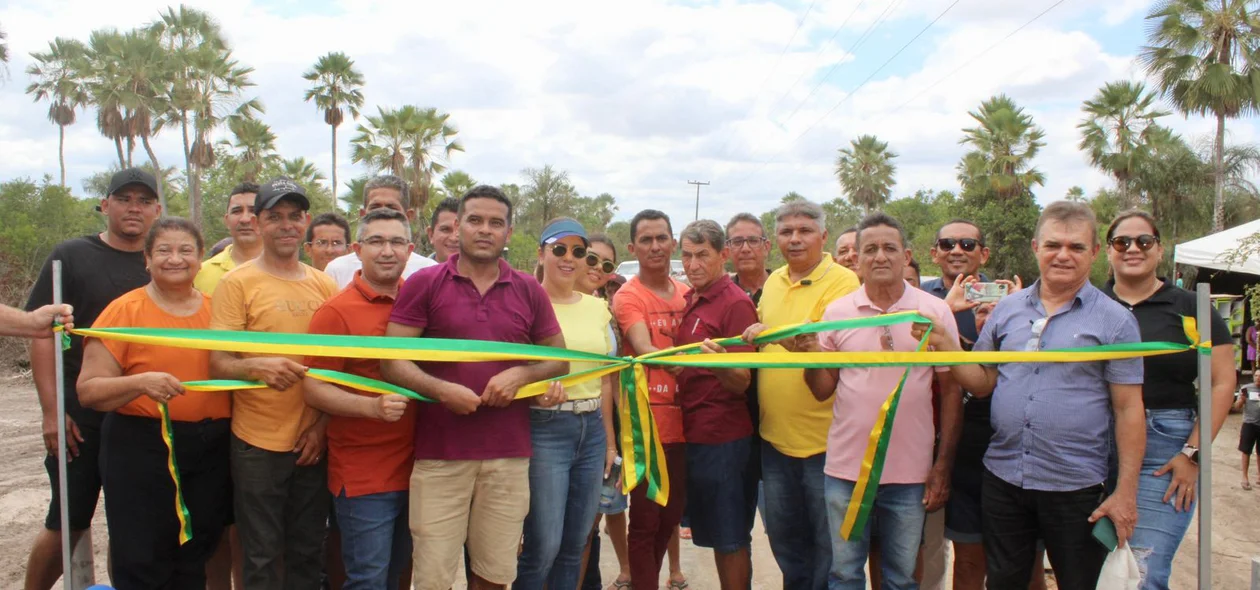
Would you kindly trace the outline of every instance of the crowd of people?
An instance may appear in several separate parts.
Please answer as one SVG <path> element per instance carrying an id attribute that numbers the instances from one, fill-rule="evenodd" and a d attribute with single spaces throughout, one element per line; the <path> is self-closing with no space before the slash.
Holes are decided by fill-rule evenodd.
<path id="1" fill-rule="evenodd" d="M 1201 329 L 1212 341 L 1214 416 L 1198 419 L 1195 354 L 1076 363 L 781 369 L 647 367 L 648 397 L 672 487 L 661 505 L 641 485 L 620 496 L 619 382 L 613 375 L 565 387 L 555 379 L 596 365 L 561 361 L 436 362 L 211 352 L 74 336 L 64 362 L 70 523 L 59 520 L 53 322 L 102 327 L 170 328 L 466 340 L 531 344 L 602 354 L 640 355 L 694 343 L 703 352 L 909 352 L 925 342 L 938 351 L 1032 351 L 1148 341 L 1186 342 L 1183 318 L 1195 316 L 1195 297 L 1156 273 L 1165 252 L 1155 218 L 1141 211 L 1124 212 L 1100 235 L 1093 212 L 1081 203 L 1056 202 L 1043 209 L 1032 244 L 1041 276 L 1025 288 L 1018 277 L 996 280 L 1010 293 L 994 303 L 966 297 L 969 285 L 989 282 L 984 228 L 961 218 L 940 227 L 928 255 L 942 276 L 924 283 L 900 222 L 878 212 L 831 240 L 823 208 L 809 201 L 789 202 L 775 212 L 773 228 L 744 212 L 725 223 L 700 219 L 677 231 L 663 212 L 644 209 L 631 219 L 629 252 L 640 263 L 637 277 L 617 277 L 615 243 L 568 218 L 550 220 L 540 233 L 535 273 L 515 271 L 501 256 L 513 230 L 513 203 L 498 189 L 483 185 L 438 204 L 426 226 L 432 256 L 416 253 L 408 185 L 389 174 L 369 180 L 356 224 L 332 213 L 311 217 L 304 188 L 287 179 L 235 187 L 223 213 L 231 242 L 210 256 L 195 224 L 162 214 L 154 178 L 138 168 L 116 173 L 100 203 L 107 230 L 57 245 L 33 289 L 25 313 L 4 309 L 6 331 L 32 338 L 31 361 L 41 406 L 52 497 L 47 520 L 30 553 L 26 588 L 47 590 L 61 574 L 60 529 L 82 543 L 104 488 L 111 582 L 118 588 L 452 589 L 463 561 L 469 588 L 600 588 L 598 523 L 604 520 L 621 568 L 609 588 L 655 589 L 685 516 L 695 545 L 710 549 L 721 589 L 748 589 L 752 578 L 751 533 L 759 510 L 785 590 L 888 588 L 945 588 L 947 539 L 953 544 L 953 587 L 960 590 L 1042 588 L 1043 549 L 1061 589 L 1093 590 L 1108 550 L 1092 539 L 1094 524 L 1106 518 L 1139 559 L 1145 589 L 1167 588 L 1174 554 L 1191 520 L 1197 492 L 1198 448 L 1217 434 L 1229 410 L 1235 382 L 1232 339 L 1219 314 Z M 899 383 L 902 391 L 869 521 L 846 539 L 840 534 L 880 408 Z M 762 342 L 767 329 L 789 324 L 864 318 L 912 310 L 933 321 L 818 332 Z M 422 404 L 313 379 L 311 367 L 383 380 L 435 400 Z M 191 393 L 181 383 L 215 378 L 262 382 L 266 388 Z M 193 536 L 183 544 L 172 470 L 176 470 Z M 1102 253 L 1110 263 L 1112 280 L 1098 287 L 1089 282 L 1091 264 Z M 53 260 L 61 261 L 66 306 L 51 306 Z M 544 395 L 517 400 L 523 385 L 551 380 Z M 161 434 L 163 407 L 171 418 L 173 458 Z M 680 253 L 687 282 L 671 277 L 671 260 Z M 775 270 L 765 264 L 776 246 L 787 264 Z M 672 564 L 667 587 L 689 585 Z M 742 335 L 740 346 L 721 347 L 716 339 Z"/>

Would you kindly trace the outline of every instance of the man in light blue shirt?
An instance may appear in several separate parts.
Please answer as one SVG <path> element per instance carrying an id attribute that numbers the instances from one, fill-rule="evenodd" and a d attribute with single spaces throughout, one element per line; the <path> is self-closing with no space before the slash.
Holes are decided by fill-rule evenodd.
<path id="1" fill-rule="evenodd" d="M 1037 539 L 1043 539 L 1061 590 L 1093 590 L 1107 552 L 1091 538 L 1093 523 L 1106 516 L 1114 521 L 1121 544 L 1132 534 L 1137 519 L 1136 500 L 1138 474 L 1145 447 L 1145 421 L 1141 393 L 1143 371 L 1141 359 L 1075 363 L 1022 363 L 956 366 L 951 371 L 965 389 L 980 397 L 992 395 L 991 423 L 995 433 L 985 457 L 982 528 L 990 590 L 1023 590 L 1030 583 Z M 999 301 L 975 344 L 974 351 L 1015 351 L 1046 350 L 1138 342 L 1142 339 L 1133 314 L 1088 283 L 1091 266 L 1100 249 L 1095 216 L 1086 205 L 1063 201 L 1049 205 L 1038 220 L 1033 245 L 1042 278 L 1030 287 Z M 1116 491 L 1104 499 L 1103 483 L 1108 473 L 1109 444 L 1113 424 L 1119 455 L 1119 478 Z M 933 333 L 932 343 L 939 350 L 958 350 L 958 345 Z"/>

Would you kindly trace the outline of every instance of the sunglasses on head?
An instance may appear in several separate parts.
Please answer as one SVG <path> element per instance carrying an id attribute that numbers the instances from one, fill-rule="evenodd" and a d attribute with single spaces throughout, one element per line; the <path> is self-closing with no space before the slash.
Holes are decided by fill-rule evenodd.
<path id="1" fill-rule="evenodd" d="M 606 274 L 612 273 L 614 270 L 614 265 L 612 261 L 606 259 L 602 261 L 602 265 L 599 257 L 593 253 L 589 253 L 585 256 L 585 260 L 588 266 L 595 267 L 599 267 Z"/>
<path id="2" fill-rule="evenodd" d="M 1160 238 L 1156 236 L 1148 234 L 1144 234 L 1135 237 L 1125 236 L 1116 236 L 1110 239 L 1110 243 L 1115 250 L 1119 252 L 1126 252 L 1135 242 L 1141 251 L 1148 251 L 1156 244 L 1160 242 Z"/>
<path id="3" fill-rule="evenodd" d="M 981 244 L 979 240 L 967 238 L 960 239 L 946 238 L 942 238 L 937 240 L 936 244 L 938 249 L 946 252 L 951 251 L 957 246 L 960 246 L 964 252 L 974 252 Z"/>
<path id="4" fill-rule="evenodd" d="M 552 246 L 551 250 L 552 254 L 558 258 L 563 257 L 569 251 L 569 247 L 561 243 L 557 243 Z M 582 246 L 575 246 L 571 248 L 575 259 L 582 259 L 586 257 L 587 253 L 587 249 Z"/>

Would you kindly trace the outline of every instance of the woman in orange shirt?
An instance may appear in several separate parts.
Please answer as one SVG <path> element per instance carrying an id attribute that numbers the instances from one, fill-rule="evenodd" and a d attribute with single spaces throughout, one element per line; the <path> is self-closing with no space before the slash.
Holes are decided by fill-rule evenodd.
<path id="1" fill-rule="evenodd" d="M 180 382 L 209 379 L 209 352 L 129 343 L 113 340 L 88 339 L 77 387 L 83 406 L 108 413 L 102 428 L 101 466 L 114 586 L 121 590 L 157 588 L 205 588 L 205 562 L 216 545 L 225 524 L 231 502 L 228 453 L 231 401 L 229 392 L 186 392 Z M 145 258 L 152 282 L 115 299 L 98 318 L 92 328 L 121 327 L 204 329 L 210 324 L 210 300 L 193 287 L 205 244 L 196 226 L 181 218 L 164 218 L 155 223 L 145 241 Z M 174 481 L 168 469 L 168 451 L 163 439 L 160 405 L 167 406 L 172 424 L 174 454 L 192 529 L 192 539 L 181 545 Z"/>

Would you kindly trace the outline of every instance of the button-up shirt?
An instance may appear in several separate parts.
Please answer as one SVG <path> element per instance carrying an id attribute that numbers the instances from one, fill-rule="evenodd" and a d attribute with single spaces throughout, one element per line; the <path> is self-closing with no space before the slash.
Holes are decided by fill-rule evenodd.
<path id="1" fill-rule="evenodd" d="M 749 436 L 754 432 L 746 398 L 746 391 L 727 391 L 710 369 L 687 367 L 678 375 L 679 399 L 682 408 L 684 437 L 688 443 L 721 444 Z M 691 291 L 686 295 L 687 303 L 675 344 L 682 345 L 742 334 L 750 325 L 758 321 L 756 310 L 748 296 L 728 276 L 723 275 L 702 291 Z M 730 352 L 750 352 L 754 350 L 752 346 L 734 346 L 726 349 Z"/>
<path id="2" fill-rule="evenodd" d="M 1136 358 L 1110 361 L 1055 363 L 1013 363 L 997 365 L 998 376 L 992 398 L 991 423 L 995 432 L 984 461 L 985 467 L 1002 480 L 1025 489 L 1044 491 L 1072 491 L 1099 484 L 1107 478 L 1112 415 L 1110 384 L 1141 384 L 1143 380 L 1142 360 Z M 1138 324 L 1130 312 L 1087 282 L 1071 301 L 1048 317 L 1039 295 L 1040 282 L 999 301 L 973 349 L 977 351 L 1047 350 L 1140 342 Z"/>

